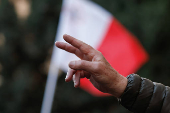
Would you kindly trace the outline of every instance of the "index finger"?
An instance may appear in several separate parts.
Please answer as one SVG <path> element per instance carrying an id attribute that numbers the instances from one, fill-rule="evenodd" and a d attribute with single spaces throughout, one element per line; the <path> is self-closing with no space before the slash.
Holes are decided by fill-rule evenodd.
<path id="1" fill-rule="evenodd" d="M 98 51 L 94 49 L 94 48 L 87 44 L 69 35 L 65 34 L 66 35 L 63 35 L 64 40 L 72 45 L 77 48 L 83 53 L 86 55 L 94 56 L 97 52 Z"/>

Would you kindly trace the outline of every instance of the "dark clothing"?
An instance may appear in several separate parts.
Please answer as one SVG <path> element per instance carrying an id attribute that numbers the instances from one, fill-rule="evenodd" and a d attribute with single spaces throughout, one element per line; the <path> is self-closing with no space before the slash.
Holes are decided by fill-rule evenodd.
<path id="1" fill-rule="evenodd" d="M 132 74 L 127 77 L 128 79 L 128 83 L 126 88 L 120 100 L 121 105 L 122 105 L 129 110 L 135 113 L 170 113 L 170 87 L 162 85 L 163 84 L 153 82 L 145 78 L 143 78 L 139 76 L 136 74 Z"/>

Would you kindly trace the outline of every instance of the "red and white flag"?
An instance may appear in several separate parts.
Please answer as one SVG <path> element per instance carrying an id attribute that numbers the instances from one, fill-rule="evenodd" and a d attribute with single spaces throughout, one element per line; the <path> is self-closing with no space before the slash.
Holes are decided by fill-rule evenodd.
<path id="1" fill-rule="evenodd" d="M 64 42 L 63 38 L 63 34 L 68 34 L 85 42 L 101 52 L 107 60 L 118 72 L 124 76 L 135 72 L 148 60 L 148 56 L 144 49 L 135 36 L 128 31 L 125 27 L 121 25 L 119 21 L 110 13 L 98 5 L 89 0 L 63 0 L 63 5 L 60 18 L 57 35 L 56 37 L 56 41 L 62 41 Z M 49 81 L 50 76 L 57 76 L 57 68 L 59 68 L 66 72 L 67 72 L 68 68 L 68 62 L 79 59 L 74 55 L 54 47 L 51 63 L 49 74 L 47 82 L 53 82 L 57 79 Z M 95 96 L 104 96 L 108 95 L 99 91 L 91 84 L 89 80 L 85 79 L 81 79 L 80 84 L 80 88 L 86 91 Z M 46 86 L 46 89 L 51 87 Z"/>
<path id="2" fill-rule="evenodd" d="M 62 37 L 65 33 L 70 35 L 81 40 L 90 45 L 101 52 L 107 60 L 112 66 L 114 68 L 121 74 L 124 76 L 128 76 L 127 75 L 135 72 L 146 62 L 148 58 L 147 54 L 135 36 L 128 31 L 125 27 L 120 24 L 120 22 L 107 11 L 98 5 L 88 0 L 65 0 L 65 2 L 62 11 L 61 18 L 58 35 L 57 34 L 56 40 L 59 41 L 64 41 Z M 56 61 L 56 65 L 59 65 L 61 69 L 67 72 L 68 68 L 68 63 L 73 60 L 77 60 L 78 58 L 74 55 L 66 52 L 62 50 L 58 50 L 54 55 L 54 59 L 52 60 Z M 98 93 L 97 89 L 94 89 L 92 85 L 87 79 L 82 79 L 80 82 L 80 87 L 88 92 L 93 95 L 97 96 L 101 96 L 104 94 L 99 92 Z"/>

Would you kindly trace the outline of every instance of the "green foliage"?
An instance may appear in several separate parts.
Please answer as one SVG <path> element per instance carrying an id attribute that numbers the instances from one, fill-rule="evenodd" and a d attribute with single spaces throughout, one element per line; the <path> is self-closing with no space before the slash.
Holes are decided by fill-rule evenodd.
<path id="1" fill-rule="evenodd" d="M 2 82 L 0 85 L 0 113 L 36 113 L 40 112 L 41 106 L 47 75 L 44 68 L 48 63 L 51 54 L 51 50 L 53 46 L 57 28 L 62 1 L 60 0 L 31 0 L 31 13 L 28 18 L 24 21 L 19 20 L 14 9 L 14 5 L 8 0 L 0 0 L 0 42 L 1 40 L 2 34 L 5 38 L 4 44 L 0 45 L 0 78 Z M 170 0 L 133 0 L 129 1 L 125 0 L 92 0 L 109 11 L 127 28 L 138 38 L 150 56 L 150 60 L 137 72 L 139 75 L 150 79 L 156 82 L 160 82 L 166 85 L 170 86 L 170 45 L 169 47 L 170 35 Z M 71 112 L 80 113 L 113 113 L 111 112 L 120 113 L 129 113 L 127 110 L 120 106 L 115 98 L 111 97 L 102 98 L 94 97 L 80 89 L 73 88 L 73 83 L 64 83 L 64 74 L 60 77 L 57 85 L 56 94 L 54 100 L 52 112 L 65 113 Z"/>

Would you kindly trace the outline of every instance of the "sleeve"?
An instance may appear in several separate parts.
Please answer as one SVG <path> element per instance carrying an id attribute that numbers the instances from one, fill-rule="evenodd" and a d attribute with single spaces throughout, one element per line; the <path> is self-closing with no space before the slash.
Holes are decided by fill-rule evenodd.
<path id="1" fill-rule="evenodd" d="M 153 82 L 148 79 L 144 78 L 141 77 L 136 74 L 132 74 L 127 77 L 128 81 L 127 87 L 126 88 L 120 99 L 120 104 L 129 110 L 135 113 L 170 113 L 170 88 L 159 83 L 157 83 Z"/>

